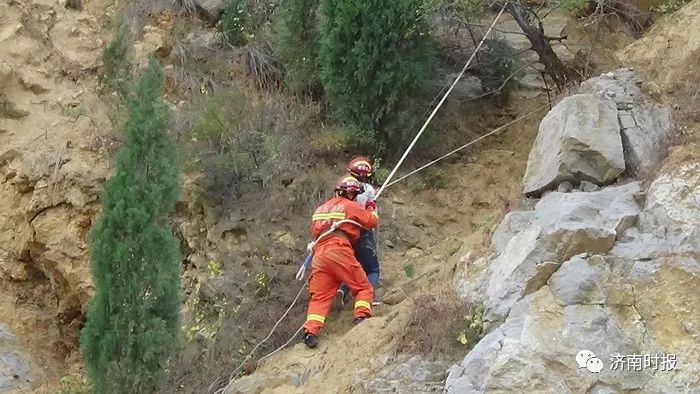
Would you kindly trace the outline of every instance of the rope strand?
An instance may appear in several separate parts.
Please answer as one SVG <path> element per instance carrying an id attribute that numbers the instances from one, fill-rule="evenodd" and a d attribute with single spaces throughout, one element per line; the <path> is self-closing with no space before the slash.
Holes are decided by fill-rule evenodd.
<path id="1" fill-rule="evenodd" d="M 386 187 L 393 185 L 422 170 L 434 164 L 483 139 L 523 119 L 545 107 L 549 106 L 549 102 L 503 125 L 498 127 L 487 133 L 451 151 L 428 163 L 389 183 Z"/>
<path id="2" fill-rule="evenodd" d="M 461 78 L 464 74 L 491 31 L 505 10 L 506 3 L 504 3 L 501 9 L 466 63 L 448 90 L 432 112 L 401 157 L 377 193 L 375 199 L 379 197 L 399 168 L 427 127 Z"/>

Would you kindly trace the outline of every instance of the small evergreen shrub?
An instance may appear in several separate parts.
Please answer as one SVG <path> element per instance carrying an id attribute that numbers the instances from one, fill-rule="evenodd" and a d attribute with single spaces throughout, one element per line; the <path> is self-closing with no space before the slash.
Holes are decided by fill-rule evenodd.
<path id="1" fill-rule="evenodd" d="M 117 30 L 113 39 L 106 48 L 102 57 L 103 67 L 98 77 L 103 92 L 108 94 L 115 92 L 124 100 L 128 92 L 132 78 L 132 72 L 133 68 L 129 53 L 132 39 L 128 24 L 121 20 L 118 24 Z"/>
<path id="2" fill-rule="evenodd" d="M 220 27 L 223 34 L 228 43 L 234 46 L 243 46 L 248 42 L 249 38 L 248 25 L 247 25 L 250 15 L 246 0 L 229 0 L 228 4 L 221 19 Z"/>
<path id="3" fill-rule="evenodd" d="M 521 62 L 517 58 L 515 50 L 504 40 L 490 39 L 485 42 L 485 47 L 482 53 L 482 63 L 480 66 L 480 71 L 483 87 L 486 92 L 498 92 L 506 94 L 515 89 L 519 85 L 519 81 L 523 74 Z"/>
<path id="4" fill-rule="evenodd" d="M 287 0 L 280 5 L 279 15 L 276 38 L 275 51 L 284 68 L 285 75 L 284 80 L 285 86 L 291 91 L 298 94 L 307 94 L 314 90 L 319 83 L 316 63 L 318 51 L 317 11 L 319 0 Z"/>
<path id="5" fill-rule="evenodd" d="M 332 110 L 339 120 L 360 130 L 371 130 L 376 136 L 376 140 L 392 148 L 402 146 L 405 141 L 406 130 L 411 129 L 415 122 L 415 111 L 408 109 L 408 103 L 420 101 L 433 60 L 433 55 L 429 34 L 428 14 L 422 0 L 389 1 L 385 0 L 350 0 L 344 1 L 322 0 L 321 9 L 325 19 L 319 52 L 320 78 Z M 396 120 L 404 120 L 398 127 Z"/>

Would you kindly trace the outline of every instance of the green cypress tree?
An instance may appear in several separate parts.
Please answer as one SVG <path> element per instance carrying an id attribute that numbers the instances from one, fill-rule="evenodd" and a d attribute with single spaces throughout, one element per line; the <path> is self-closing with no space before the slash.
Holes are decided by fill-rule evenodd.
<path id="1" fill-rule="evenodd" d="M 89 310 L 86 324 L 81 334 L 81 347 L 91 385 L 97 393 L 139 393 L 155 391 L 162 380 L 167 363 L 175 348 L 179 331 L 180 285 L 179 250 L 168 221 L 179 194 L 179 177 L 175 147 L 166 133 L 170 120 L 170 115 L 160 95 L 163 82 L 162 70 L 155 59 L 151 56 L 147 71 L 135 83 L 127 103 L 129 115 L 125 128 L 125 145 L 116 156 L 116 172 L 106 183 L 102 202 L 103 210 L 91 233 L 91 265 L 96 293 Z"/>
<path id="2" fill-rule="evenodd" d="M 118 22 L 117 30 L 113 39 L 106 48 L 102 56 L 103 68 L 99 75 L 99 81 L 102 87 L 104 93 L 109 93 L 116 92 L 122 99 L 126 97 L 132 76 L 132 66 L 129 54 L 129 49 L 131 46 L 131 34 L 128 24 L 122 17 Z"/>
<path id="3" fill-rule="evenodd" d="M 287 88 L 295 93 L 308 94 L 319 84 L 316 64 L 318 49 L 317 13 L 319 0 L 286 0 L 280 4 L 276 49 L 277 54 L 285 70 L 284 82 Z"/>
<path id="4" fill-rule="evenodd" d="M 408 110 L 408 104 L 422 92 L 433 60 L 433 54 L 428 36 L 429 31 L 428 14 L 423 0 L 323 0 L 321 7 L 325 20 L 319 54 L 320 78 L 332 108 L 340 120 L 359 128 L 379 133 L 379 141 L 393 147 L 407 136 L 392 127 L 400 123 L 402 128 L 410 127 L 411 123 L 405 121 L 412 111 Z"/>

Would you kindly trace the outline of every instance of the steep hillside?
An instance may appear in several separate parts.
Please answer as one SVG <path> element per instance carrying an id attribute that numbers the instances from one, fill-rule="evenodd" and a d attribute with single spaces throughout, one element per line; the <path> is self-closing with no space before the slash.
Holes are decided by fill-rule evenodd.
<path id="1" fill-rule="evenodd" d="M 129 16 L 138 22 L 132 50 L 137 65 L 143 65 L 146 54 L 155 50 L 167 74 L 167 96 L 176 117 L 173 133 L 186 157 L 183 191 L 173 223 L 183 253 L 183 351 L 171 366 L 170 392 L 202 392 L 224 387 L 230 372 L 258 340 L 262 339 L 296 294 L 299 284 L 293 278 L 306 246 L 308 212 L 321 199 L 352 151 L 331 124 L 325 124 L 320 104 L 295 101 L 278 92 L 259 92 L 245 67 L 255 52 L 225 46 L 215 27 L 191 14 L 143 10 L 170 7 L 148 2 L 131 8 Z M 120 118 L 111 96 L 101 95 L 97 77 L 103 48 L 113 35 L 119 2 L 104 0 L 90 1 L 0 0 L 0 391 L 56 392 L 67 387 L 60 379 L 70 374 L 70 382 L 83 380 L 77 339 L 92 292 L 89 264 L 88 233 L 99 211 L 100 192 L 111 170 L 111 158 L 119 143 Z M 532 211 L 537 201 L 521 197 L 528 159 L 546 110 L 536 110 L 531 117 L 453 157 L 388 189 L 379 203 L 382 222 L 378 235 L 382 268 L 382 305 L 375 309 L 377 316 L 354 328 L 349 309 L 336 305 L 321 338 L 321 349 L 309 350 L 297 343 L 258 365 L 248 365 L 245 376 L 229 385 L 229 392 L 328 392 L 329 381 L 336 390 L 422 392 L 444 389 L 447 370 L 469 352 L 481 335 L 493 335 L 505 317 L 493 318 L 487 307 L 484 325 L 469 329 L 485 299 L 474 296 L 489 271 L 493 243 L 505 234 L 497 228 L 506 213 Z M 669 220 L 692 223 L 686 210 L 674 210 L 675 204 L 696 205 L 698 112 L 687 103 L 698 101 L 700 1 L 696 0 L 674 15 L 659 21 L 644 37 L 613 55 L 612 50 L 632 39 L 612 27 L 602 55 L 592 57 L 594 70 L 636 65 L 644 75 L 642 89 L 656 105 L 671 108 L 676 131 L 665 167 L 654 166 L 642 180 L 641 190 L 654 178 L 653 202 L 635 212 L 650 225 L 665 210 Z M 267 128 L 285 136 L 274 175 L 228 193 L 224 176 L 201 169 L 207 154 L 190 130 L 206 120 L 207 109 L 218 106 L 254 130 Z M 508 103 L 488 98 L 474 99 L 473 75 L 446 105 L 433 125 L 435 133 L 406 163 L 407 170 L 437 152 L 445 151 L 547 103 L 538 67 L 528 67 L 523 83 Z M 640 318 L 626 309 L 631 322 L 657 325 L 642 334 L 659 333 L 658 342 L 676 349 L 697 345 L 692 323 L 663 325 L 653 314 L 672 314 L 686 307 L 672 304 L 660 287 L 679 281 L 695 286 L 678 261 L 648 283 L 639 278 L 623 277 L 632 286 L 654 286 L 654 296 L 638 304 Z M 597 40 L 581 23 L 555 11 L 545 23 L 552 35 L 570 35 L 569 45 L 554 48 L 566 61 L 577 62 Z M 258 355 L 283 344 L 304 320 L 305 295 Z M 498 36 L 523 53 L 521 61 L 532 62 L 536 59 L 511 18 L 502 19 Z M 551 316 L 562 317 L 552 295 L 538 287 L 526 305 L 546 305 Z M 474 363 L 473 351 L 458 368 L 454 366 L 448 386 L 463 377 Z M 307 155 L 304 170 L 292 174 L 284 167 L 294 164 L 286 155 Z M 617 284 L 609 271 L 599 272 L 606 256 L 586 260 L 594 272 Z M 220 193 L 217 206 L 203 190 L 209 175 L 222 183 L 208 187 Z M 510 322 L 514 330 L 549 333 L 550 328 Z M 649 119 L 630 113 L 637 126 Z M 629 233 L 630 249 L 640 240 Z M 449 77 L 433 80 L 440 88 Z"/>
<path id="2" fill-rule="evenodd" d="M 86 239 L 86 234 L 98 209 L 97 200 L 109 166 L 103 155 L 104 133 L 111 130 L 105 107 L 97 97 L 95 78 L 91 76 L 103 48 L 103 6 L 92 2 L 85 12 L 80 13 L 53 2 L 31 2 L 1 1 L 0 7 L 0 139 L 0 322 L 5 323 L 18 338 L 19 347 L 30 351 L 34 362 L 32 381 L 40 381 L 42 375 L 52 378 L 64 373 L 60 364 L 74 362 L 74 351 L 83 313 L 91 294 Z"/>
<path id="3" fill-rule="evenodd" d="M 693 40 L 700 25 L 697 0 L 680 11 L 679 16 L 663 20 L 642 39 L 619 52 L 618 63 L 638 65 L 646 79 L 610 73 L 582 85 L 582 93 L 604 95 L 612 104 L 611 129 L 617 129 L 620 161 L 624 147 L 626 162 L 617 170 L 619 186 L 600 189 L 592 183 L 579 185 L 581 172 L 604 162 L 582 155 L 581 169 L 574 170 L 573 185 L 560 179 L 542 200 L 517 197 L 528 153 L 533 161 L 530 147 L 538 122 L 510 130 L 501 141 L 489 143 L 474 155 L 476 168 L 464 163 L 440 166 L 452 186 L 448 194 L 457 198 L 445 209 L 435 200 L 438 193 L 397 191 L 403 213 L 417 217 L 424 238 L 438 233 L 456 241 L 449 247 L 444 242 L 400 253 L 384 248 L 382 262 L 392 283 L 398 269 L 409 261 L 429 274 L 400 287 L 388 286 L 391 303 L 377 309 L 378 316 L 355 328 L 341 313 L 331 322 L 320 349 L 310 350 L 299 344 L 263 362 L 253 374 L 231 382 L 226 392 L 328 392 L 330 383 L 335 391 L 374 391 L 427 392 L 445 389 L 451 392 L 514 391 L 537 389 L 547 392 L 645 389 L 690 392 L 697 390 L 697 357 L 700 341 L 696 330 L 700 292 L 697 237 L 698 163 L 696 139 L 697 111 L 686 106 L 697 85 L 691 82 L 698 76 Z M 410 343 L 442 340 L 433 336 L 435 326 L 448 326 L 454 316 L 445 315 L 447 301 L 439 297 L 452 282 L 469 304 L 485 304 L 486 336 L 460 364 L 451 368 L 444 386 L 448 352 L 437 358 L 405 351 Z M 683 369 L 654 375 L 615 374 L 608 358 L 615 354 L 673 354 L 681 359 Z M 600 378 L 575 366 L 577 352 L 587 347 L 598 352 L 607 370 Z M 670 80 L 657 62 L 649 62 L 649 52 L 673 61 L 673 74 L 687 76 L 674 81 L 673 87 L 658 88 Z M 588 216 L 602 209 L 597 217 L 611 219 L 631 206 L 621 222 L 587 224 Z M 546 138 L 548 126 L 543 123 L 542 153 L 552 155 L 554 138 Z M 542 234 L 528 239 L 534 230 L 551 224 L 556 241 Z M 492 203 L 501 198 L 509 213 L 494 234 L 495 224 L 505 210 Z M 674 130 L 663 104 L 673 108 Z M 485 168 L 498 171 L 498 177 L 484 176 Z M 605 186 L 610 180 L 583 178 Z M 467 305 L 449 312 L 468 314 Z M 453 223 L 455 227 L 437 226 L 442 220 Z M 664 162 L 668 141 L 683 145 L 671 146 Z M 597 239 L 596 231 L 613 233 Z M 397 207 L 392 195 L 385 203 Z M 688 42 L 673 36 L 688 34 Z M 529 222 L 528 214 L 544 222 Z M 410 327 L 418 322 L 421 326 L 417 332 Z M 451 335 L 456 332 L 436 331 L 440 335 Z"/>

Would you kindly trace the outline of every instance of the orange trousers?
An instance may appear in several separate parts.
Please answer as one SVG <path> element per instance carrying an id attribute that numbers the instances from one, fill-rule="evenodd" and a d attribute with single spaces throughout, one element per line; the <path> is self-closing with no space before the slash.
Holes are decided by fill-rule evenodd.
<path id="1" fill-rule="evenodd" d="M 360 264 L 356 259 L 351 244 L 345 239 L 338 237 L 333 237 L 315 248 L 309 285 L 310 298 L 306 322 L 304 326 L 304 332 L 317 335 L 323 326 L 340 284 L 345 282 L 353 294 L 355 299 L 353 318 L 371 317 L 371 303 L 373 299 L 373 288 Z"/>

